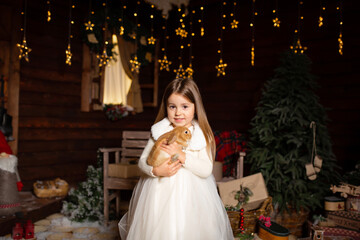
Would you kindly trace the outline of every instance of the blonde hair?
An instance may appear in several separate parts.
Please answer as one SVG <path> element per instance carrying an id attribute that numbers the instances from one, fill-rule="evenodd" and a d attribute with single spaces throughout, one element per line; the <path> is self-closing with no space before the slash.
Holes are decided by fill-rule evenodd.
<path id="1" fill-rule="evenodd" d="M 209 124 L 198 87 L 194 81 L 190 79 L 186 78 L 177 78 L 168 84 L 164 92 L 161 103 L 159 111 L 156 118 L 155 123 L 160 121 L 167 116 L 167 103 L 169 97 L 174 93 L 179 94 L 186 98 L 195 105 L 195 110 L 194 119 L 197 120 L 200 127 L 204 134 L 206 140 L 207 146 L 207 151 L 214 161 L 215 158 L 216 146 L 214 137 L 213 132 Z"/>

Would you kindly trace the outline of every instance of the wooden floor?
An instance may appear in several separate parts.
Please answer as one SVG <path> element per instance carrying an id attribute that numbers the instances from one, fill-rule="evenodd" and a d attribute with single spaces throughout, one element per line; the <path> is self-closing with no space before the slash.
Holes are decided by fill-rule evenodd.
<path id="1" fill-rule="evenodd" d="M 12 232 L 12 229 L 16 222 L 24 223 L 28 220 L 31 220 L 33 223 L 50 215 L 51 214 L 60 212 L 62 206 L 62 202 L 63 198 L 42 199 L 38 198 L 31 192 L 19 192 L 21 200 L 21 211 L 15 215 L 9 216 L 0 216 L 0 236 L 6 235 Z"/>

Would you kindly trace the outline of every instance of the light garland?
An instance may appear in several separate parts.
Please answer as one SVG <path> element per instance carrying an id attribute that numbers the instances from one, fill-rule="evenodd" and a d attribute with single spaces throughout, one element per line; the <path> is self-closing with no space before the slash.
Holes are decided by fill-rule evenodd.
<path id="1" fill-rule="evenodd" d="M 72 53 L 71 50 L 71 37 L 72 39 L 71 30 L 71 25 L 74 23 L 72 19 L 72 9 L 75 8 L 75 5 L 72 4 L 72 0 L 69 0 L 70 9 L 69 10 L 69 20 L 68 41 L 68 45 L 66 50 L 65 51 L 66 58 L 65 63 L 70 66 L 71 66 Z"/>
<path id="2" fill-rule="evenodd" d="M 178 69 L 174 69 L 174 71 L 176 74 L 176 78 L 182 78 L 186 76 L 186 72 L 184 68 L 183 69 L 182 58 L 184 46 L 183 43 L 183 38 L 186 38 L 188 33 L 187 32 L 185 26 L 184 20 L 185 16 L 185 10 L 182 14 L 182 10 L 180 6 L 178 9 L 179 17 L 179 26 L 177 30 L 176 28 L 176 35 L 179 35 L 180 39 L 180 50 L 179 61 L 179 65 Z"/>
<path id="3" fill-rule="evenodd" d="M 88 22 L 84 23 L 85 27 L 85 30 L 89 31 L 93 31 L 93 27 L 96 25 L 92 23 L 91 20 L 91 14 L 93 14 L 91 3 L 91 0 L 89 0 L 89 11 Z"/>
<path id="4" fill-rule="evenodd" d="M 325 7 L 322 2 L 322 0 L 320 0 L 320 10 L 318 22 L 318 27 L 322 27 L 324 24 L 323 12 L 324 12 L 326 8 Z"/>
<path id="5" fill-rule="evenodd" d="M 279 20 L 278 11 L 278 0 L 275 0 L 275 9 L 273 11 L 274 16 L 273 21 L 273 26 L 277 28 L 280 28 L 280 25 L 281 21 Z"/>
<path id="6" fill-rule="evenodd" d="M 198 21 L 200 24 L 200 35 L 201 37 L 205 35 L 204 22 L 204 1 L 206 0 L 203 0 L 201 5 L 200 8 L 200 19 Z"/>
<path id="7" fill-rule="evenodd" d="M 47 22 L 50 22 L 51 20 L 51 0 L 47 0 L 46 3 L 48 8 L 47 13 Z"/>
<path id="8" fill-rule="evenodd" d="M 227 66 L 227 64 L 223 62 L 222 56 L 223 48 L 223 31 L 225 30 L 224 19 L 226 18 L 226 14 L 225 16 L 223 9 L 226 4 L 225 0 L 221 5 L 221 20 L 220 37 L 218 38 L 219 46 L 218 54 L 220 55 L 219 64 L 215 67 L 217 71 L 217 77 L 226 75 L 225 70 L 225 69 Z"/>
<path id="9" fill-rule="evenodd" d="M 234 0 L 233 5 L 233 9 L 232 13 L 230 13 L 231 18 L 232 16 L 232 22 L 230 23 L 231 29 L 237 29 L 238 27 L 239 22 L 240 21 L 236 20 L 236 8 L 237 4 L 236 0 Z"/>
<path id="10" fill-rule="evenodd" d="M 124 13 L 126 9 L 127 8 L 125 4 L 122 6 L 121 15 L 122 16 L 118 19 L 120 23 L 119 31 L 119 35 L 121 36 L 124 35 L 124 30 L 125 30 L 123 25 L 124 17 Z"/>
<path id="11" fill-rule="evenodd" d="M 99 54 L 96 55 L 97 58 L 99 62 L 98 65 L 101 68 L 107 66 L 110 61 L 111 59 L 112 61 L 112 56 L 109 56 L 107 53 L 107 49 L 108 41 L 105 40 L 104 45 L 104 47 L 101 55 Z M 103 2 L 103 4 L 105 10 L 105 20 L 103 29 L 104 33 L 104 38 L 105 38 L 107 30 L 107 22 L 108 18 L 107 13 L 107 1 Z"/>
<path id="12" fill-rule="evenodd" d="M 193 57 L 192 52 L 192 37 L 195 35 L 192 30 L 193 18 L 193 14 L 195 14 L 195 10 L 193 11 L 191 11 L 190 16 L 189 29 L 190 27 L 189 34 L 189 41 L 188 45 L 189 49 L 189 66 L 187 67 L 185 71 L 187 75 L 187 78 L 192 79 L 193 79 L 194 69 L 192 67 L 192 61 Z"/>
<path id="13" fill-rule="evenodd" d="M 163 15 L 164 22 L 164 26 L 163 24 L 162 28 L 164 32 L 164 47 L 161 49 L 163 53 L 163 59 L 159 59 L 158 61 L 160 64 L 160 71 L 165 70 L 169 72 L 170 70 L 170 65 L 173 63 L 167 59 L 166 51 L 167 45 L 167 38 L 168 40 L 167 31 L 167 19 L 165 15 Z"/>
<path id="14" fill-rule="evenodd" d="M 255 62 L 255 15 L 257 15 L 256 11 L 255 10 L 255 0 L 252 0 L 252 15 L 250 24 L 251 30 L 251 66 L 254 66 Z"/>
<path id="15" fill-rule="evenodd" d="M 28 63 L 29 61 L 29 53 L 33 50 L 27 46 L 26 37 L 26 27 L 27 9 L 27 0 L 25 0 L 24 12 L 23 10 L 21 13 L 22 16 L 23 14 L 24 22 L 24 27 L 20 29 L 20 30 L 24 32 L 23 34 L 23 38 L 22 43 L 18 43 L 17 46 L 19 49 L 19 59 L 20 61 L 23 57 Z"/>
<path id="16" fill-rule="evenodd" d="M 140 3 L 140 1 L 137 1 L 137 6 L 134 15 L 136 20 L 135 37 L 135 54 L 133 58 L 133 59 L 130 60 L 131 71 L 136 73 L 138 74 L 140 70 L 141 64 L 138 60 L 136 50 L 137 52 L 137 41 L 138 27 L 141 25 L 138 22 L 138 10 Z"/>
<path id="17" fill-rule="evenodd" d="M 303 2 L 304 1 L 300 0 L 298 2 L 298 15 L 297 28 L 295 31 L 295 42 L 293 46 L 290 46 L 290 48 L 294 53 L 303 54 L 306 49 L 307 51 L 307 47 L 303 46 L 302 46 L 300 38 L 301 20 L 302 22 L 303 18 L 303 17 L 301 13 L 301 8 L 303 4 Z"/>
<path id="18" fill-rule="evenodd" d="M 151 5 L 152 11 L 150 15 L 151 27 L 151 35 L 148 39 L 148 44 L 150 45 L 154 45 L 156 41 L 157 40 L 153 37 L 154 29 L 153 24 L 154 26 L 154 6 L 153 4 Z"/>
<path id="19" fill-rule="evenodd" d="M 343 48 L 342 31 L 343 24 L 342 7 L 342 0 L 339 0 L 339 7 L 338 5 L 337 9 L 339 12 L 339 34 L 338 41 L 339 47 L 338 51 L 340 55 L 343 55 Z"/>

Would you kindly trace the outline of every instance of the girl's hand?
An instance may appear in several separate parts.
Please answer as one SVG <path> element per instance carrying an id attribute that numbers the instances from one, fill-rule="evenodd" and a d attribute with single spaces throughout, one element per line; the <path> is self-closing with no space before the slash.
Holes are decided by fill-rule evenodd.
<path id="1" fill-rule="evenodd" d="M 173 143 L 168 145 L 164 143 L 160 145 L 161 150 L 162 150 L 166 152 L 171 156 L 178 154 L 178 160 L 180 160 L 181 164 L 183 164 L 185 163 L 185 159 L 186 155 L 185 154 L 182 150 L 182 146 L 175 142 Z"/>
<path id="2" fill-rule="evenodd" d="M 169 177 L 174 175 L 178 172 L 182 165 L 179 160 L 175 161 L 176 162 L 171 163 L 171 158 L 169 158 L 169 160 L 164 162 L 164 163 L 157 167 L 154 167 L 153 169 L 153 173 L 155 176 L 162 177 Z"/>

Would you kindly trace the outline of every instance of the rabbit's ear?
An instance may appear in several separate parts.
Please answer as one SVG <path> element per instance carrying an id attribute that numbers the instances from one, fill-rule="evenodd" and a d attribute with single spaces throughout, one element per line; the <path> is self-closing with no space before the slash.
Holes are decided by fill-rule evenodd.
<path id="1" fill-rule="evenodd" d="M 171 144 L 177 140 L 177 138 L 175 132 L 176 131 L 172 131 L 167 139 L 167 144 Z"/>

